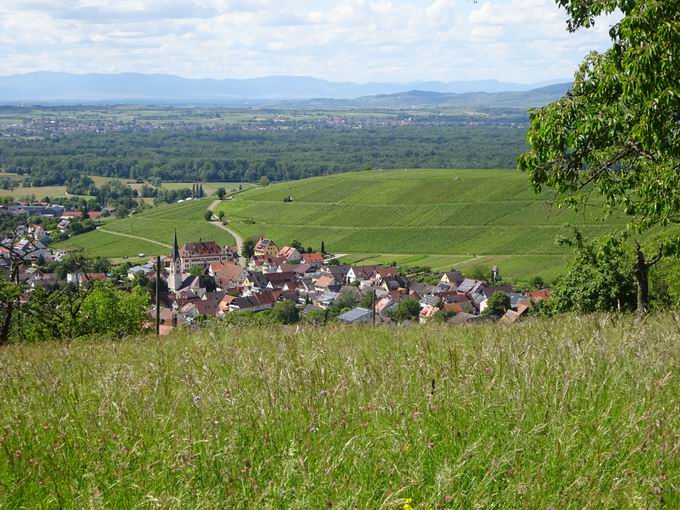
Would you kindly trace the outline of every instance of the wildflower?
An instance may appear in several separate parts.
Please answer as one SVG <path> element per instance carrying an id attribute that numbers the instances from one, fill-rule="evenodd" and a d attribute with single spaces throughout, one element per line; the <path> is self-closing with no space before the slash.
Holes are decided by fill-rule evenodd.
<path id="1" fill-rule="evenodd" d="M 407 498 L 402 508 L 404 510 L 414 510 L 414 507 L 410 504 L 413 502 L 412 498 Z"/>

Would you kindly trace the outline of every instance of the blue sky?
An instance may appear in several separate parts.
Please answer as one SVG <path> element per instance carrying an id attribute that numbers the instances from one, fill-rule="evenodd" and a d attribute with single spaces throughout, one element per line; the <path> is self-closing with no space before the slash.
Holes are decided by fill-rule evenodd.
<path id="1" fill-rule="evenodd" d="M 533 82 L 571 77 L 582 58 L 591 50 L 605 50 L 609 45 L 608 29 L 616 17 L 601 18 L 593 29 L 570 34 L 565 30 L 565 14 L 550 0 L 413 0 L 0 0 L 0 75 L 43 70 L 78 72 L 136 72 L 177 74 L 186 77 L 241 78 L 274 75 L 303 75 L 341 81 L 382 81 L 499 79 L 504 81 Z"/>

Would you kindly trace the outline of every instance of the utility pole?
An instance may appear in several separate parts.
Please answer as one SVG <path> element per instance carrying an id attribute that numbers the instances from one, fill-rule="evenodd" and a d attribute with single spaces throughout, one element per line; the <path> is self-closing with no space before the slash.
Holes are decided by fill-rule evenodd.
<path id="1" fill-rule="evenodd" d="M 157 255 L 156 280 L 156 334 L 158 338 L 160 335 L 160 290 L 161 268 L 161 257 Z"/>
<path id="2" fill-rule="evenodd" d="M 376 323 L 376 293 L 375 289 L 372 289 L 372 323 L 374 327 Z"/>

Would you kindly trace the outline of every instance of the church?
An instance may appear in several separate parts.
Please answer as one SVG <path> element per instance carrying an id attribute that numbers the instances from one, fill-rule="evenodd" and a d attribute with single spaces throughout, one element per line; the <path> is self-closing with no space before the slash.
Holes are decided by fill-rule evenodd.
<path id="1" fill-rule="evenodd" d="M 176 230 L 175 230 L 172 255 L 169 269 L 168 284 L 170 291 L 175 292 L 180 290 L 185 282 L 183 275 L 187 273 L 194 267 L 208 268 L 210 264 L 218 262 L 223 263 L 229 261 L 238 261 L 238 254 L 237 249 L 229 246 L 220 247 L 215 241 L 210 241 L 186 242 L 183 248 L 179 247 Z"/>

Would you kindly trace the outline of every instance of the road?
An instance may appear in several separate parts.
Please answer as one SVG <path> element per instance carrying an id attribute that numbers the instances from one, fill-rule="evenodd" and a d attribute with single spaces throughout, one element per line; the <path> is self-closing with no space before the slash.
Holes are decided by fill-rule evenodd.
<path id="1" fill-rule="evenodd" d="M 151 243 L 162 246 L 171 250 L 172 246 L 168 244 L 160 242 L 146 238 L 129 234 L 126 234 L 105 229 L 106 228 L 98 227 L 97 230 L 104 233 L 135 239 Z"/>
<path id="2" fill-rule="evenodd" d="M 231 228 L 225 225 L 219 220 L 215 220 L 210 222 L 211 224 L 228 232 L 235 239 L 238 253 L 239 253 L 239 264 L 244 267 L 246 266 L 246 262 L 245 258 L 241 256 L 243 245 L 243 239 L 240 234 Z M 207 208 L 212 212 L 217 205 L 222 201 L 216 200 L 211 203 L 211 205 Z"/>

